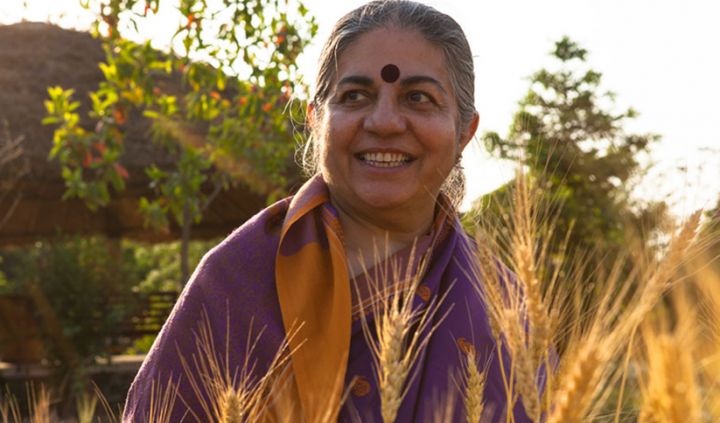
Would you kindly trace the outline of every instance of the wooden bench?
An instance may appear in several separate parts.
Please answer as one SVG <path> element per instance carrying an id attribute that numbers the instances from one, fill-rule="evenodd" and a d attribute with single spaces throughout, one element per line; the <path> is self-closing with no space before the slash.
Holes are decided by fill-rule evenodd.
<path id="1" fill-rule="evenodd" d="M 107 335 L 111 338 L 111 344 L 108 351 L 113 354 L 120 354 L 126 348 L 132 345 L 133 341 L 148 335 L 156 335 L 160 330 L 169 316 L 178 297 L 178 293 L 173 291 L 157 291 L 143 294 L 136 293 L 130 298 L 111 300 L 110 307 L 122 307 L 125 312 L 129 312 L 122 323 L 115 332 Z"/>
<path id="2" fill-rule="evenodd" d="M 158 333 L 169 316 L 173 308 L 178 296 L 177 292 L 171 291 L 158 291 L 144 294 L 135 294 L 134 303 L 141 305 L 138 311 L 126 317 L 126 319 L 120 331 L 120 335 L 132 338 L 138 338 L 146 335 Z"/>

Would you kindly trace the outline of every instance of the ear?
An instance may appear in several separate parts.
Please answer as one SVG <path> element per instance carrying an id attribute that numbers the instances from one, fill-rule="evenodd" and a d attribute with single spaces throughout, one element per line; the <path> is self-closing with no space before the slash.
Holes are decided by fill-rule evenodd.
<path id="1" fill-rule="evenodd" d="M 315 123 L 315 104 L 312 100 L 308 103 L 307 110 L 307 123 L 309 128 L 311 129 L 314 127 Z"/>
<path id="2" fill-rule="evenodd" d="M 474 136 L 478 128 L 479 124 L 479 112 L 475 111 L 471 120 L 465 130 L 460 137 L 460 154 L 464 150 Z"/>

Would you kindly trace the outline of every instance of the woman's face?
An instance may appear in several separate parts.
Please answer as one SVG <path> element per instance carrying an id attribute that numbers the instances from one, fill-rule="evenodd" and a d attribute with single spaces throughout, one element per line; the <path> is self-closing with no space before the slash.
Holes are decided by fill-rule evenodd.
<path id="1" fill-rule="evenodd" d="M 442 184 L 454 166 L 457 158 L 474 133 L 477 126 L 477 117 L 462 133 L 458 133 L 456 102 L 442 52 L 416 33 L 393 28 L 373 31 L 362 36 L 339 57 L 335 84 L 322 107 L 321 121 L 311 121 L 321 148 L 321 172 L 328 185 L 333 202 L 347 212 L 374 213 L 397 209 L 417 212 L 432 210 Z M 392 72 L 381 72 L 387 65 L 395 65 L 400 75 L 394 80 Z M 314 106 L 310 106 L 309 115 L 313 120 Z"/>

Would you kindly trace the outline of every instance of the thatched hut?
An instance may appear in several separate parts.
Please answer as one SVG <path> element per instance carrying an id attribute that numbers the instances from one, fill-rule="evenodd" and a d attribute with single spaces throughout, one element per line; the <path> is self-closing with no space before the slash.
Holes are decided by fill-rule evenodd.
<path id="1" fill-rule="evenodd" d="M 23 159 L 27 164 L 27 171 L 21 178 L 0 169 L 0 181 L 16 178 L 14 190 L 0 205 L 0 219 L 11 211 L 6 223 L 0 230 L 0 248 L 54 237 L 59 233 L 103 234 L 115 238 L 122 237 L 152 242 L 178 239 L 181 232 L 177 225 L 171 226 L 170 233 L 163 233 L 144 227 L 144 217 L 138 213 L 138 201 L 141 196 L 154 197 L 144 170 L 151 163 L 171 168 L 174 160 L 163 149 L 152 142 L 148 132 L 150 122 L 142 116 L 132 116 L 124 126 L 126 152 L 120 162 L 129 172 L 126 190 L 113 194 L 109 206 L 92 213 L 80 199 L 61 200 L 65 190 L 59 162 L 47 160 L 52 143 L 53 127 L 41 125 L 41 121 L 46 114 L 44 100 L 48 98 L 47 88 L 53 85 L 75 90 L 74 98 L 82 102 L 80 115 L 86 117 L 89 105 L 88 92 L 96 89 L 103 76 L 97 64 L 106 59 L 100 41 L 88 34 L 41 23 L 22 23 L 0 27 L 0 137 L 5 121 L 10 138 L 22 137 Z M 235 187 L 221 193 L 204 213 L 201 223 L 193 228 L 193 238 L 207 238 L 226 235 L 266 205 L 266 196 L 251 191 L 247 185 L 240 183 Z M 180 81 L 171 82 L 178 85 L 180 91 Z"/>

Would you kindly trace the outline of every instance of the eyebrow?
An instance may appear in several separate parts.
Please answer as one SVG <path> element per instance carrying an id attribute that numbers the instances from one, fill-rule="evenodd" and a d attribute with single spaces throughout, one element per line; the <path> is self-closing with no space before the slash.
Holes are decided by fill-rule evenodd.
<path id="1" fill-rule="evenodd" d="M 427 76 L 417 75 L 419 76 L 412 76 L 400 79 L 401 88 L 416 84 L 425 83 L 430 83 L 438 87 L 443 93 L 448 94 L 442 85 L 437 79 Z M 374 79 L 369 77 L 360 75 L 351 75 L 341 79 L 338 83 L 338 86 L 347 84 L 358 85 L 366 87 L 374 86 Z"/>
<path id="2" fill-rule="evenodd" d="M 412 77 L 403 78 L 400 83 L 402 87 L 405 87 L 411 85 L 422 83 L 430 83 L 437 86 L 443 93 L 448 94 L 440 82 L 434 78 L 427 76 L 410 76 Z"/>
<path id="3" fill-rule="evenodd" d="M 349 84 L 364 86 L 372 86 L 374 83 L 372 78 L 365 76 L 356 75 L 352 75 L 343 78 L 338 82 L 338 86 L 342 85 Z"/>

